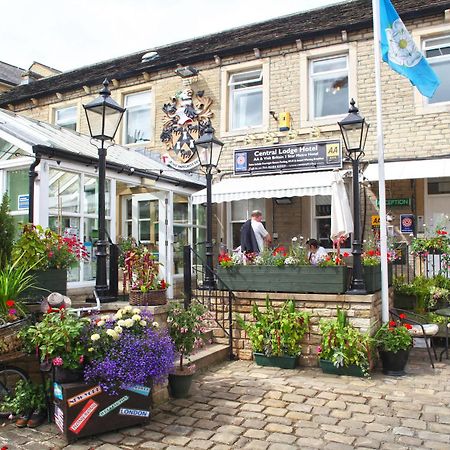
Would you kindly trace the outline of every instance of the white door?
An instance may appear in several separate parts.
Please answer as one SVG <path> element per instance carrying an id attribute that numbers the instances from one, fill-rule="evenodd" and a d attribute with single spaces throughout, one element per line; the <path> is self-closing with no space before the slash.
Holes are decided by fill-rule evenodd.
<path id="1" fill-rule="evenodd" d="M 446 230 L 450 232 L 450 194 L 440 194 L 438 195 L 428 195 L 426 206 L 426 215 L 425 222 L 429 231 L 433 230 L 437 227 L 442 228 L 446 227 Z"/>

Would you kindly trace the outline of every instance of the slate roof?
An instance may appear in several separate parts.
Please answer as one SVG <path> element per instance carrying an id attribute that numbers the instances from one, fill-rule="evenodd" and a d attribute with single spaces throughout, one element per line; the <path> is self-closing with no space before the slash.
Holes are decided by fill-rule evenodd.
<path id="1" fill-rule="evenodd" d="M 39 121 L 4 110 L 0 110 L 0 130 L 30 146 L 41 153 L 52 155 L 57 158 L 77 161 L 94 165 L 98 158 L 98 150 L 91 142 L 91 137 L 71 130 Z M 205 178 L 195 173 L 177 171 L 141 153 L 116 144 L 108 149 L 106 160 L 108 168 L 117 169 L 126 173 L 148 178 L 158 181 L 199 189 L 205 185 Z"/>
<path id="2" fill-rule="evenodd" d="M 13 66 L 7 63 L 0 61 L 0 82 L 14 86 L 19 85 L 21 81 L 21 76 L 25 71 L 25 70 L 15 66 Z"/>
<path id="3" fill-rule="evenodd" d="M 205 36 L 160 47 L 148 49 L 132 54 L 80 68 L 14 88 L 0 96 L 0 106 L 35 97 L 44 96 L 52 93 L 70 91 L 85 85 L 99 85 L 106 76 L 111 79 L 124 79 L 145 71 L 154 72 L 160 69 L 175 67 L 177 63 L 185 65 L 213 58 L 215 54 L 221 57 L 243 53 L 257 47 L 261 49 L 294 42 L 298 39 L 306 39 L 344 30 L 353 31 L 372 26 L 372 0 L 354 0 L 260 22 Z M 450 8 L 450 0 L 393 0 L 394 5 L 404 21 L 417 17 L 438 14 Z M 150 50 L 156 50 L 161 58 L 147 62 L 141 61 L 143 55 Z"/>

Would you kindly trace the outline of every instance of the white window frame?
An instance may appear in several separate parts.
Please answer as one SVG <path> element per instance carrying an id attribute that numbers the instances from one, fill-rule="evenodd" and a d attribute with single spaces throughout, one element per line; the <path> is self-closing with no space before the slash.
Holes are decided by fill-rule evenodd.
<path id="1" fill-rule="evenodd" d="M 270 69 L 268 60 L 266 61 L 253 61 L 222 67 L 221 72 L 221 99 L 220 103 L 221 107 L 220 124 L 221 136 L 236 136 L 251 133 L 268 131 L 270 126 L 269 103 Z M 233 75 L 243 73 L 256 71 L 261 69 L 262 81 L 262 94 L 263 98 L 262 105 L 262 124 L 259 126 L 249 127 L 238 129 L 231 129 L 231 95 L 229 83 Z"/>
<path id="2" fill-rule="evenodd" d="M 229 89 L 229 115 L 230 131 L 237 131 L 245 129 L 259 128 L 262 126 L 263 112 L 263 73 L 262 68 L 243 72 L 238 72 L 230 74 L 228 83 Z M 257 124 L 234 128 L 233 123 L 235 119 L 235 103 L 241 95 L 247 94 L 249 95 L 260 91 L 261 95 L 261 123 Z M 254 78 L 250 78 L 244 82 L 245 81 L 237 81 L 234 79 L 240 75 L 249 75 L 254 73 Z M 236 89 L 236 87 L 246 83 L 259 83 L 253 86 Z"/>
<path id="3" fill-rule="evenodd" d="M 75 131 L 80 131 L 80 110 L 81 100 L 75 103 L 72 101 L 68 101 L 55 104 L 49 108 L 49 122 L 58 126 L 64 127 L 65 124 L 57 121 L 57 115 L 58 111 L 65 110 L 65 109 L 74 108 L 76 109 L 75 118 Z"/>
<path id="4" fill-rule="evenodd" d="M 146 94 L 150 94 L 150 103 L 145 104 L 149 106 L 148 122 L 150 133 L 150 137 L 148 141 L 126 143 L 126 135 L 128 120 L 128 116 L 129 106 L 125 113 L 122 121 L 121 128 L 121 140 L 123 145 L 130 146 L 150 146 L 154 145 L 155 133 L 155 103 L 154 92 L 152 88 L 142 86 L 142 90 L 136 90 L 135 86 L 132 90 L 125 90 L 121 92 L 122 96 L 122 103 L 126 109 L 127 99 L 128 98 L 135 95 Z M 135 108 L 139 106 L 135 104 L 135 106 L 131 108 Z"/>
<path id="5" fill-rule="evenodd" d="M 419 29 L 413 30 L 411 34 L 416 44 L 417 48 L 424 50 L 424 44 L 426 40 L 448 36 L 450 36 L 450 24 L 447 24 L 432 26 Z M 448 114 L 450 101 L 437 103 L 428 103 L 427 98 L 423 96 L 417 89 L 411 86 L 413 90 L 415 111 L 416 115 L 434 114 L 443 112 Z"/>
<path id="6" fill-rule="evenodd" d="M 332 75 L 338 78 L 343 75 L 346 75 L 348 81 L 348 75 L 349 69 L 348 65 L 349 61 L 348 54 L 343 54 L 339 55 L 335 55 L 322 58 L 314 58 L 309 61 L 309 97 L 311 100 L 309 103 L 309 117 L 313 120 L 324 120 L 331 119 L 336 120 L 346 113 L 350 99 L 351 98 L 347 98 L 346 106 L 342 112 L 337 115 L 319 116 L 316 115 L 315 92 L 315 87 L 314 82 L 317 80 L 321 80 L 327 78 Z M 340 69 L 314 74 L 313 71 L 313 67 L 315 62 L 337 59 L 338 58 L 345 58 L 346 62 L 346 66 L 345 69 Z"/>
<path id="7" fill-rule="evenodd" d="M 357 73 L 357 48 L 355 42 L 341 44 L 301 51 L 300 54 L 300 128 L 305 128 L 321 126 L 328 126 L 321 131 L 339 131 L 336 119 L 344 117 L 347 111 L 344 111 L 342 115 L 328 116 L 316 118 L 312 117 L 311 112 L 313 108 L 312 104 L 315 98 L 311 97 L 310 65 L 311 61 L 315 60 L 324 59 L 347 55 L 348 90 L 349 98 L 358 98 Z"/>

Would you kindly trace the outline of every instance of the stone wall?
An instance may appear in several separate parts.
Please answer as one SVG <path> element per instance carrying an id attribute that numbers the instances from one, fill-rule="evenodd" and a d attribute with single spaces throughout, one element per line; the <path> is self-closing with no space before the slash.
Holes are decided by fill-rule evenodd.
<path id="1" fill-rule="evenodd" d="M 238 313 L 247 321 L 253 321 L 251 313 L 253 305 L 257 304 L 263 311 L 267 294 L 275 308 L 279 307 L 286 301 L 291 299 L 295 301 L 296 307 L 300 310 L 310 313 L 310 332 L 305 336 L 302 346 L 301 366 L 317 366 L 317 348 L 321 341 L 321 336 L 319 330 L 319 320 L 336 317 L 337 308 L 346 310 L 350 323 L 362 331 L 374 334 L 381 322 L 381 291 L 369 295 L 309 294 L 242 292 L 234 292 L 235 296 L 233 307 L 233 313 Z M 252 350 L 247 334 L 234 323 L 233 328 L 233 350 L 239 359 L 252 360 Z M 228 344 L 228 338 L 221 329 L 214 329 L 215 340 L 220 343 Z M 389 295 L 391 305 L 393 292 L 391 288 Z"/>

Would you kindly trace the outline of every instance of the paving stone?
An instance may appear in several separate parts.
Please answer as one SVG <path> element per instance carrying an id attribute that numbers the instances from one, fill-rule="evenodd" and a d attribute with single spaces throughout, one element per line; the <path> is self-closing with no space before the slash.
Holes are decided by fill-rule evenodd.
<path id="1" fill-rule="evenodd" d="M 425 441 L 434 441 L 439 442 L 450 443 L 450 435 L 448 434 L 442 434 L 433 432 L 425 431 L 419 431 L 417 435 L 419 435 L 417 436 Z"/>
<path id="2" fill-rule="evenodd" d="M 390 427 L 387 425 L 374 422 L 375 423 L 370 423 L 366 424 L 365 429 L 368 431 L 382 432 L 386 432 L 392 427 Z"/>
<path id="3" fill-rule="evenodd" d="M 244 448 L 244 449 L 251 450 L 267 450 L 270 444 L 267 442 L 260 440 L 253 440 L 247 444 Z"/>
<path id="4" fill-rule="evenodd" d="M 107 443 L 105 444 L 104 444 L 99 447 L 98 446 L 98 450 L 121 450 L 121 447 L 111 444 Z M 39 450 L 39 448 L 40 447 L 36 446 L 36 450 Z"/>
<path id="5" fill-rule="evenodd" d="M 285 408 L 267 407 L 262 411 L 267 415 L 270 415 L 282 417 L 286 415 L 287 411 Z"/>
<path id="6" fill-rule="evenodd" d="M 415 437 L 405 436 L 400 436 L 398 440 L 399 443 L 404 444 L 410 447 L 414 448 L 421 448 L 422 446 L 423 441 L 420 439 Z"/>
<path id="7" fill-rule="evenodd" d="M 267 442 L 272 442 L 284 444 L 293 444 L 297 438 L 294 436 L 289 434 L 279 433 L 271 433 L 267 438 Z"/>
<path id="8" fill-rule="evenodd" d="M 202 420 L 197 421 L 195 425 L 197 429 L 200 429 L 213 430 L 219 427 L 221 425 L 220 424 L 210 420 L 200 419 Z"/>
<path id="9" fill-rule="evenodd" d="M 223 425 L 225 426 L 221 426 L 215 431 L 218 433 L 230 433 L 236 435 L 241 435 L 245 430 L 245 428 L 237 426 L 231 425 Z"/>
<path id="10" fill-rule="evenodd" d="M 164 436 L 164 434 L 162 433 L 157 432 L 153 431 L 145 431 L 140 437 L 148 441 L 160 441 Z"/>
<path id="11" fill-rule="evenodd" d="M 190 427 L 176 424 L 173 424 L 168 426 L 162 430 L 164 434 L 178 435 L 182 436 L 186 436 L 192 432 L 194 428 Z"/>
<path id="12" fill-rule="evenodd" d="M 235 442 L 236 442 L 239 436 L 238 435 L 227 432 L 228 433 L 215 433 L 210 439 L 217 443 L 231 445 Z"/>
<path id="13" fill-rule="evenodd" d="M 153 450 L 157 450 L 166 449 L 167 446 L 168 445 L 157 442 L 147 441 L 140 444 L 140 448 L 148 449 Z"/>
<path id="14" fill-rule="evenodd" d="M 244 432 L 243 436 L 248 438 L 255 439 L 264 439 L 268 436 L 269 432 L 259 429 L 261 428 L 249 428 Z"/>
<path id="15" fill-rule="evenodd" d="M 214 445 L 214 443 L 210 441 L 206 440 L 191 440 L 187 445 L 188 447 L 200 450 L 207 450 Z"/>
<path id="16" fill-rule="evenodd" d="M 363 437 L 359 437 L 355 440 L 354 444 L 355 448 L 361 449 L 362 448 L 378 449 L 381 445 L 380 441 L 365 436 Z"/>
<path id="17" fill-rule="evenodd" d="M 174 445 L 185 446 L 191 439 L 187 437 L 183 436 L 170 435 L 166 436 L 162 439 L 162 442 L 167 444 Z"/>
<path id="18" fill-rule="evenodd" d="M 303 450 L 308 447 L 311 448 L 322 448 L 325 442 L 321 439 L 303 437 L 305 438 L 298 438 L 296 442 L 297 446 Z"/>
<path id="19" fill-rule="evenodd" d="M 328 432 L 324 434 L 324 440 L 344 444 L 350 445 L 354 442 L 355 438 L 351 436 L 347 436 L 342 434 L 336 433 L 332 433 Z"/>
<path id="20" fill-rule="evenodd" d="M 264 430 L 270 433 L 274 432 L 277 433 L 292 433 L 293 429 L 292 426 L 282 425 L 284 424 L 272 423 L 268 423 Z"/>
<path id="21" fill-rule="evenodd" d="M 208 440 L 214 433 L 211 431 L 207 430 L 203 430 L 195 429 L 191 435 L 190 434 L 191 439 L 200 440 Z"/>

